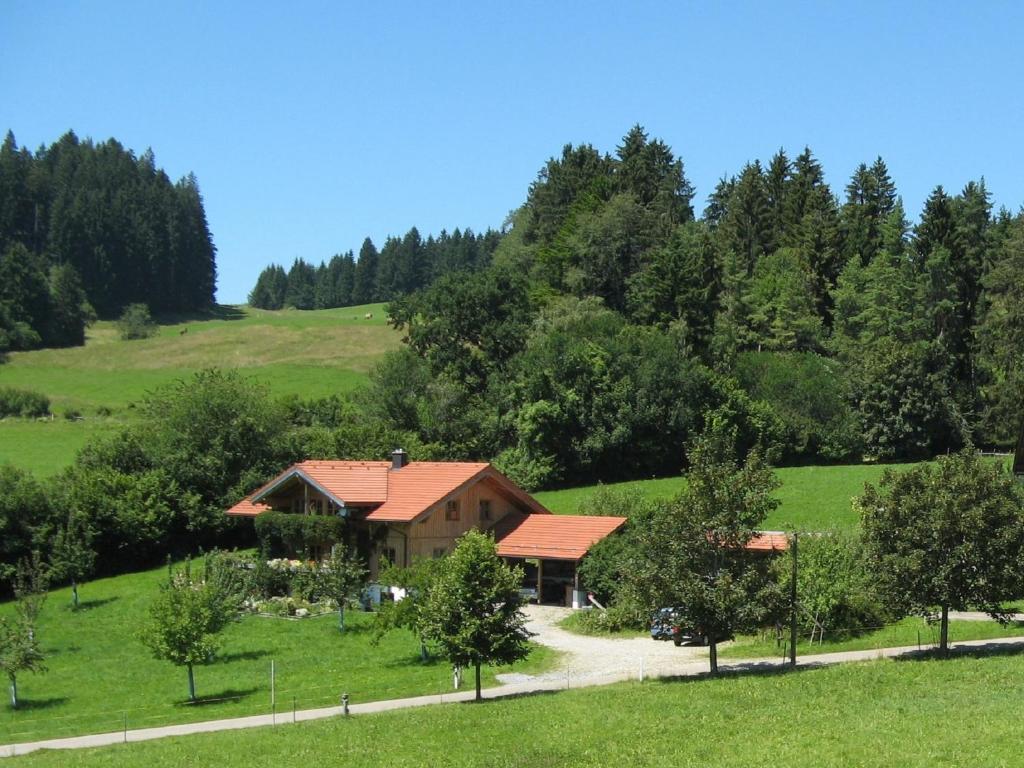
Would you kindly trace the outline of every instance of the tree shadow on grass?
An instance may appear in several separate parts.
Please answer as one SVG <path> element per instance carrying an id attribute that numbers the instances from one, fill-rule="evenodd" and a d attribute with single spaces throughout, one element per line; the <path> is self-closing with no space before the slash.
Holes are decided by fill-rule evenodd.
<path id="1" fill-rule="evenodd" d="M 396 658 L 375 662 L 375 665 L 381 668 L 405 668 L 409 667 L 430 668 L 442 666 L 446 666 L 450 668 L 450 663 L 441 657 L 431 656 L 424 661 L 418 653 L 413 653 Z"/>
<path id="2" fill-rule="evenodd" d="M 248 661 L 257 660 L 269 656 L 271 652 L 264 650 L 252 650 L 239 652 L 222 654 L 216 657 L 214 664 L 225 664 L 237 661 Z"/>
<path id="3" fill-rule="evenodd" d="M 19 697 L 17 707 L 13 712 L 39 711 L 61 706 L 69 701 L 67 697 L 55 697 L 39 699 L 34 699 Z"/>
<path id="4" fill-rule="evenodd" d="M 488 690 L 492 691 L 495 689 L 484 689 L 484 697 L 479 702 L 474 699 L 456 702 L 462 704 L 467 704 L 472 705 L 477 704 L 498 703 L 510 700 L 531 698 L 554 695 L 562 692 L 562 689 L 554 690 L 544 690 L 528 691 L 506 694 L 492 695 L 488 696 Z M 472 692 L 473 688 L 472 683 L 468 686 L 464 685 L 460 692 L 468 691 Z"/>
<path id="5" fill-rule="evenodd" d="M 80 601 L 77 610 L 72 606 L 68 606 L 68 610 L 72 612 L 81 612 L 93 610 L 114 602 L 120 599 L 118 596 L 112 596 L 107 598 L 86 600 Z"/>
<path id="6" fill-rule="evenodd" d="M 245 318 L 245 312 L 236 306 L 217 304 L 206 310 L 161 313 L 154 318 L 162 325 L 171 325 L 192 322 L 201 322 L 207 320 L 240 320 Z"/>
<path id="7" fill-rule="evenodd" d="M 898 662 L 912 662 L 940 660 L 952 660 L 966 658 L 977 659 L 986 658 L 1019 656 L 1024 655 L 1024 636 L 1011 642 L 995 642 L 966 646 L 951 645 L 948 655 L 944 655 L 936 648 L 919 651 L 912 651 L 893 658 Z"/>
<path id="8" fill-rule="evenodd" d="M 673 684 L 699 682 L 710 680 L 725 679 L 736 677 L 774 677 L 811 671 L 823 668 L 828 665 L 811 662 L 800 662 L 795 668 L 787 664 L 781 664 L 764 661 L 754 661 L 742 663 L 721 664 L 717 675 L 712 675 L 709 670 L 690 675 L 662 676 L 653 680 L 660 684 Z"/>
<path id="9" fill-rule="evenodd" d="M 217 693 L 204 696 L 199 696 L 195 701 L 185 700 L 176 702 L 176 706 L 185 707 L 202 707 L 210 705 L 238 701 L 249 697 L 260 691 L 259 688 L 254 687 L 245 689 L 227 689 Z"/>

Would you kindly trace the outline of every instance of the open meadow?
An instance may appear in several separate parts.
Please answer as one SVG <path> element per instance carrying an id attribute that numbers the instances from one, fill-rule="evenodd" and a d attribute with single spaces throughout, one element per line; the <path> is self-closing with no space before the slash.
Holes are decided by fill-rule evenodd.
<path id="1" fill-rule="evenodd" d="M 717 679 L 657 680 L 470 704 L 453 704 L 277 727 L 183 737 L 76 752 L 39 753 L 16 759 L 18 764 L 41 768 L 73 764 L 85 768 L 146 765 L 153 768 L 187 765 L 230 768 L 258 763 L 288 768 L 323 763 L 350 766 L 487 766 L 498 768 L 517 766 L 753 766 L 903 768 L 976 765 L 1017 766 L 1024 725 L 1019 715 L 1018 679 L 1024 672 L 1024 658 L 1017 652 L 989 655 L 981 652 L 945 661 L 930 659 L 868 662 L 792 672 L 729 674 Z"/>
<path id="2" fill-rule="evenodd" d="M 239 368 L 267 386 L 272 394 L 317 397 L 350 391 L 364 382 L 371 367 L 386 352 L 400 345 L 400 333 L 388 326 L 382 303 L 337 309 L 310 311 L 286 310 L 272 312 L 244 307 L 220 307 L 211 318 L 191 319 L 173 318 L 160 325 L 158 335 L 144 340 L 122 341 L 113 322 L 99 322 L 88 329 L 86 346 L 11 353 L 0 367 L 0 386 L 34 390 L 48 396 L 56 418 L 51 421 L 8 419 L 0 421 L 0 463 L 8 461 L 46 477 L 65 467 L 90 436 L 114 429 L 118 420 L 131 420 L 133 408 L 150 390 L 208 367 Z M 71 410 L 81 419 L 68 422 L 62 418 Z"/>
<path id="3" fill-rule="evenodd" d="M 786 467 L 774 470 L 782 486 L 774 493 L 780 502 L 779 507 L 770 514 L 763 527 L 767 530 L 822 530 L 855 528 L 859 522 L 851 506 L 851 499 L 862 493 L 865 483 L 877 483 L 888 466 L 897 470 L 907 465 L 861 464 L 851 465 Z M 536 498 L 554 513 L 561 514 L 575 514 L 601 486 L 593 485 L 561 490 L 535 493 Z M 669 499 L 685 487 L 685 479 L 681 476 L 649 480 L 610 484 L 605 487 L 644 495 L 653 499 Z"/>
<path id="4" fill-rule="evenodd" d="M 356 702 L 451 691 L 451 667 L 442 661 L 420 662 L 418 641 L 406 629 L 390 633 L 376 646 L 371 643 L 373 615 L 359 611 L 346 611 L 346 633 L 338 633 L 336 614 L 293 620 L 249 615 L 227 626 L 221 653 L 212 665 L 195 667 L 198 704 L 188 704 L 186 669 L 153 658 L 138 638 L 147 610 L 166 574 L 165 568 L 88 582 L 81 589 L 82 605 L 77 612 L 70 610 L 70 589 L 53 590 L 39 619 L 38 634 L 49 671 L 18 676 L 20 709 L 0 708 L 0 743 L 114 730 L 124 727 L 125 717 L 130 728 L 271 712 L 270 662 L 276 670 L 276 705 L 279 712 L 337 704 L 343 691 Z M 528 659 L 514 667 L 515 671 L 541 671 L 555 662 L 557 653 L 537 646 Z M 485 670 L 485 685 L 494 685 L 494 669 Z M 9 615 L 12 604 L 0 605 L 0 615 Z"/>

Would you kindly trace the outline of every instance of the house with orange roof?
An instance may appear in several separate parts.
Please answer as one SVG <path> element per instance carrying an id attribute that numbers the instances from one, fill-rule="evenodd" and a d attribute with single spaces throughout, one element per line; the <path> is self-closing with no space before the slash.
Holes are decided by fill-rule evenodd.
<path id="1" fill-rule="evenodd" d="M 401 449 L 393 452 L 391 461 L 342 461 L 308 460 L 291 466 L 226 512 L 228 516 L 253 518 L 268 510 L 310 515 L 334 515 L 345 518 L 353 542 L 367 560 L 371 578 L 375 578 L 385 560 L 405 567 L 420 558 L 438 558 L 452 551 L 458 538 L 472 528 L 492 532 L 500 555 L 510 563 L 524 566 L 526 585 L 542 601 L 581 607 L 586 603 L 585 586 L 580 583 L 578 565 L 596 543 L 619 530 L 627 520 L 622 517 L 555 515 L 487 462 L 411 462 Z"/>

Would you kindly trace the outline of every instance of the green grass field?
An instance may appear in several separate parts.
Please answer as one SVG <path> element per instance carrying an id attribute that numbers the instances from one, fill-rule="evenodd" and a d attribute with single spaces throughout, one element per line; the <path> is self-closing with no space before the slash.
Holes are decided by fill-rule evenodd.
<path id="1" fill-rule="evenodd" d="M 294 620 L 249 616 L 228 627 L 219 661 L 196 669 L 197 695 L 206 701 L 198 705 L 188 705 L 186 670 L 152 658 L 136 635 L 166 570 L 162 568 L 88 583 L 80 590 L 84 605 L 77 613 L 69 610 L 70 590 L 64 589 L 51 593 L 39 623 L 38 635 L 47 658 L 47 673 L 18 677 L 22 705 L 16 712 L 7 706 L 6 696 L 0 709 L 0 743 L 122 729 L 125 715 L 131 728 L 271 712 L 269 664 L 275 661 L 278 711 L 312 707 L 336 704 L 344 691 L 356 702 L 451 691 L 451 668 L 443 662 L 421 663 L 415 638 L 406 631 L 391 633 L 376 647 L 370 643 L 372 614 L 349 610 L 345 635 L 338 634 L 336 615 Z M 515 671 L 539 671 L 554 663 L 556 653 L 538 646 Z M 494 670 L 486 670 L 486 684 L 494 683 Z M 0 606 L 0 614 L 12 610 L 9 604 Z"/>
<path id="2" fill-rule="evenodd" d="M 900 622 L 856 635 L 830 639 L 827 633 L 824 642 L 809 642 L 809 637 L 800 637 L 797 644 L 798 656 L 812 654 L 851 651 L 873 650 L 892 647 L 904 647 L 937 645 L 939 640 L 939 625 L 926 623 L 921 617 L 907 617 Z M 994 621 L 950 621 L 949 638 L 951 643 L 998 638 L 1024 636 L 1024 622 L 1012 622 L 1004 627 Z M 782 656 L 784 651 L 773 636 L 739 636 L 735 641 L 721 647 L 719 654 L 724 659 L 752 658 Z M 788 642 L 788 630 L 783 635 Z"/>
<path id="3" fill-rule="evenodd" d="M 208 367 L 236 368 L 253 376 L 275 395 L 292 394 L 307 398 L 351 391 L 366 381 L 367 372 L 384 353 L 399 346 L 400 334 L 387 325 L 382 303 L 341 309 L 310 311 L 287 310 L 271 312 L 244 307 L 221 307 L 212 319 L 176 320 L 160 326 L 158 335 L 148 340 L 121 341 L 112 322 L 100 322 L 89 329 L 85 347 L 12 353 L 0 369 L 0 385 L 34 390 L 47 395 L 58 418 L 71 409 L 80 412 L 84 420 L 70 423 L 0 420 L 0 461 L 10 461 L 41 476 L 53 475 L 70 462 L 89 436 L 111 429 L 111 420 L 98 415 L 99 409 L 110 409 L 118 420 L 132 419 L 132 405 L 156 388 Z"/>
<path id="4" fill-rule="evenodd" d="M 83 768 L 209 766 L 232 768 L 258 764 L 294 768 L 311 765 L 378 766 L 485 766 L 489 768 L 643 766 L 673 768 L 692 766 L 822 768 L 917 768 L 1019 765 L 1024 728 L 1018 680 L 1024 672 L 1024 657 L 1008 654 L 939 660 L 879 661 L 794 672 L 728 675 L 721 678 L 635 683 L 472 704 L 453 704 L 278 727 L 191 736 L 77 752 L 40 753 L 17 759 L 17 764 L 42 768 L 74 764 Z"/>
<path id="5" fill-rule="evenodd" d="M 782 484 L 775 494 L 781 505 L 770 514 L 763 527 L 767 530 L 806 530 L 849 529 L 857 526 L 858 521 L 851 507 L 851 498 L 862 493 L 865 482 L 877 483 L 887 466 L 897 469 L 910 465 L 891 465 L 865 464 L 860 465 L 791 467 L 776 469 L 776 475 Z M 536 493 L 536 498 L 549 509 L 558 514 L 576 514 L 580 508 L 601 486 L 594 485 L 568 489 Z M 653 499 L 669 499 L 685 486 L 685 477 L 668 478 L 612 484 L 607 487 L 644 495 Z"/>
<path id="6" fill-rule="evenodd" d="M 49 477 L 72 463 L 78 451 L 90 440 L 113 432 L 125 423 L 125 419 L 114 417 L 90 417 L 77 421 L 69 421 L 60 417 L 40 422 L 22 419 L 0 419 L 0 463 L 10 463 L 30 471 L 38 478 Z"/>
<path id="7" fill-rule="evenodd" d="M 147 340 L 121 341 L 112 322 L 101 322 L 90 328 L 85 347 L 12 353 L 0 370 L 0 385 L 33 389 L 49 396 L 56 411 L 72 408 L 89 415 L 102 406 L 120 410 L 156 387 L 200 369 L 218 367 L 250 370 L 276 394 L 296 394 L 308 397 L 352 389 L 386 351 L 399 347 L 401 335 L 386 324 L 386 315 L 381 304 L 313 311 L 287 310 L 272 312 L 247 308 L 221 307 L 220 318 L 177 322 L 160 326 L 158 335 Z"/>

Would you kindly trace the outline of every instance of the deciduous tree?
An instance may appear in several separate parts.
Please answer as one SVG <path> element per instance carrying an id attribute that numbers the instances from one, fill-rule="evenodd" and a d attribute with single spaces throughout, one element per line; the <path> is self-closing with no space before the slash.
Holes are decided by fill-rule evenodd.
<path id="1" fill-rule="evenodd" d="M 926 615 L 940 614 L 940 649 L 944 654 L 948 649 L 948 615 L 950 610 L 982 610 L 999 620 L 1007 620 L 1006 601 L 1019 597 L 1024 576 L 1024 495 L 1012 476 L 1002 465 L 982 459 L 970 446 L 956 454 L 941 457 L 933 464 L 921 464 L 907 471 L 887 470 L 878 487 L 869 483 L 854 504 L 859 511 L 872 570 L 893 605 Z"/>
<path id="2" fill-rule="evenodd" d="M 508 567 L 498 556 L 493 537 L 472 529 L 462 536 L 453 552 L 444 559 L 438 575 L 431 588 L 422 613 L 422 630 L 424 637 L 438 646 L 445 657 L 454 665 L 475 667 L 476 701 L 481 700 L 481 665 L 486 664 L 509 664 L 527 656 L 530 633 L 525 629 L 525 618 L 521 611 L 520 589 L 523 577 L 521 569 Z"/>
<path id="3" fill-rule="evenodd" d="M 330 557 L 320 565 L 317 574 L 318 590 L 322 595 L 335 601 L 338 606 L 338 624 L 339 632 L 345 632 L 345 605 L 358 596 L 365 585 L 368 573 L 363 562 L 342 544 L 337 544 L 332 549 Z"/>
<path id="4" fill-rule="evenodd" d="M 186 666 L 188 674 L 189 700 L 196 701 L 193 666 L 208 664 L 213 660 L 221 642 L 220 633 L 233 615 L 225 603 L 225 596 L 211 583 L 193 580 L 187 566 L 185 570 L 171 573 L 166 583 L 161 586 L 159 594 L 150 606 L 147 623 L 140 632 L 140 639 L 151 651 L 156 658 L 169 661 L 177 666 Z"/>
<path id="5" fill-rule="evenodd" d="M 769 561 L 760 553 L 753 553 L 745 548 L 767 515 L 779 503 L 771 494 L 778 484 L 768 466 L 754 453 L 740 466 L 734 456 L 735 433 L 713 426 L 691 448 L 687 488 L 673 501 L 662 504 L 639 534 L 639 548 L 630 577 L 650 608 L 675 607 L 682 623 L 702 636 L 710 647 L 710 668 L 713 675 L 718 671 L 717 644 L 731 637 L 735 632 L 759 628 L 779 607 L 782 593 L 771 573 Z"/>

